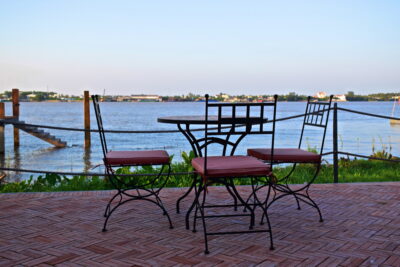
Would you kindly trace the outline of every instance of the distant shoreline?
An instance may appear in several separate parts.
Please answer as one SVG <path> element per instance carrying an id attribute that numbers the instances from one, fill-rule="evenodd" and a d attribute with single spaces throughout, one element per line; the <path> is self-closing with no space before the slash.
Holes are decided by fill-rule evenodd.
<path id="1" fill-rule="evenodd" d="M 175 103 L 196 102 L 204 102 L 202 101 L 104 101 L 102 102 L 107 102 L 112 103 L 110 102 L 117 103 Z M 20 102 L 31 103 L 60 103 L 58 102 L 67 103 L 81 102 L 84 100 L 50 100 L 36 101 L 32 101 L 20 100 Z M 394 100 L 348 100 L 344 101 L 338 100 L 333 100 L 333 102 L 391 102 Z M 306 100 L 302 100 L 290 101 L 284 100 L 280 101 L 278 98 L 278 102 L 307 102 Z M 10 100 L 0 100 L 0 102 L 5 102 L 3 103 L 9 102 L 13 102 Z M 229 101 L 220 101 L 218 102 L 231 103 L 230 101 Z"/>

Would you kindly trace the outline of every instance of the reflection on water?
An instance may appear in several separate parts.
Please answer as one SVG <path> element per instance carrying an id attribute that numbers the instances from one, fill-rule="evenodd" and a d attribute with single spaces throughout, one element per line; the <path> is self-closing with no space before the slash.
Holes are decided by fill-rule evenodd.
<path id="1" fill-rule="evenodd" d="M 0 159 L 2 166 L 14 168 L 34 169 L 54 171 L 71 171 L 75 172 L 88 171 L 102 172 L 102 168 L 90 169 L 102 162 L 102 153 L 99 139 L 97 133 L 92 133 L 92 145 L 91 149 L 85 149 L 83 144 L 84 136 L 83 132 L 73 132 L 45 129 L 45 131 L 67 142 L 68 146 L 64 148 L 55 148 L 47 143 L 21 131 L 20 136 L 20 148 L 13 148 L 12 126 L 5 126 L 6 152 Z M 176 125 L 157 123 L 157 117 L 180 115 L 202 115 L 204 111 L 204 103 L 101 103 L 104 124 L 106 129 L 123 130 L 177 130 Z M 372 154 L 373 144 L 378 151 L 386 147 L 393 155 L 400 156 L 400 125 L 391 125 L 388 120 L 363 116 L 346 112 L 338 111 L 339 150 L 367 155 Z M 110 150 L 128 150 L 165 149 L 174 157 L 174 161 L 181 161 L 180 152 L 192 150 L 184 136 L 179 133 L 169 133 L 159 134 L 106 134 Z M 83 128 L 83 108 L 81 103 L 29 103 L 23 102 L 20 107 L 21 119 L 29 123 L 79 128 Z M 276 147 L 297 147 L 302 123 L 302 118 L 277 123 Z M 337 104 L 341 107 L 384 115 L 391 115 L 392 103 L 388 102 L 345 102 Z M 278 102 L 277 118 L 280 118 L 303 113 L 305 106 L 304 102 L 291 103 L 287 102 Z M 268 145 L 268 141 L 260 136 L 251 136 L 244 139 L 237 149 L 236 154 L 245 154 L 248 147 L 258 147 Z M 320 131 L 314 129 L 307 132 L 303 143 L 305 148 L 318 148 L 321 135 Z M 325 144 L 325 152 L 332 150 L 332 130 L 330 121 Z M 30 174 L 9 173 L 8 177 L 17 180 L 29 178 Z M 93 109 L 91 112 L 92 129 L 96 127 Z M 11 104 L 6 102 L 6 110 L 10 110 Z"/>
<path id="2" fill-rule="evenodd" d="M 83 171 L 85 172 L 89 172 L 91 169 L 92 168 L 91 163 L 91 148 L 86 148 L 86 147 L 84 148 L 83 159 L 84 166 Z"/>

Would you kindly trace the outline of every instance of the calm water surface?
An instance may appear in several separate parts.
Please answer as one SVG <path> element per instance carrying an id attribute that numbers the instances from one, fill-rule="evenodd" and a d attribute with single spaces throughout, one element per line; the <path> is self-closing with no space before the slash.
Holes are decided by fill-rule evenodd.
<path id="1" fill-rule="evenodd" d="M 53 147 L 49 144 L 21 131 L 19 149 L 14 149 L 12 141 L 12 126 L 6 126 L 6 151 L 3 166 L 30 169 L 57 171 L 87 171 L 102 172 L 102 168 L 90 169 L 102 162 L 101 149 L 97 133 L 92 133 L 92 146 L 90 150 L 85 150 L 83 146 L 83 133 L 46 129 L 46 131 L 67 142 L 68 147 L 59 149 Z M 183 102 L 171 103 L 110 103 L 101 103 L 104 124 L 106 129 L 123 130 L 176 130 L 176 126 L 172 124 L 164 124 L 156 122 L 158 117 L 179 115 L 202 115 L 204 111 L 204 103 Z M 393 155 L 400 156 L 400 126 L 391 126 L 388 120 L 380 119 L 339 111 L 339 150 L 368 155 L 372 154 L 372 148 L 390 150 Z M 68 127 L 83 128 L 83 103 L 21 103 L 20 109 L 21 119 L 28 123 Z M 165 133 L 161 134 L 108 134 L 107 139 L 111 150 L 127 150 L 166 149 L 169 153 L 174 155 L 174 160 L 179 162 L 181 152 L 191 150 L 189 143 L 180 133 Z M 297 147 L 302 122 L 302 119 L 297 119 L 277 123 L 276 147 Z M 391 115 L 392 103 L 388 102 L 345 102 L 338 103 L 339 107 L 347 108 L 384 115 Z M 305 102 L 279 102 L 277 116 L 279 118 L 303 113 L 305 108 Z M 243 139 L 237 150 L 237 154 L 244 154 L 248 147 L 261 146 L 269 143 L 260 136 Z M 306 133 L 307 137 L 304 141 L 304 147 L 319 147 L 320 130 L 311 130 Z M 332 124 L 330 120 L 325 149 L 326 152 L 332 150 Z M 14 174 L 9 173 L 9 179 L 26 179 L 29 175 Z M 6 103 L 7 116 L 11 114 L 11 103 Z M 94 113 L 91 109 L 92 119 L 92 128 L 96 128 Z"/>

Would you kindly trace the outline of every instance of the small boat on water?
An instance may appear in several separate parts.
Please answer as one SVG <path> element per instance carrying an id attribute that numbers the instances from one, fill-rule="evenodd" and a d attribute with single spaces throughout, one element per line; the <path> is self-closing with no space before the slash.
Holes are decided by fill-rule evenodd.
<path id="1" fill-rule="evenodd" d="M 393 105 L 391 117 L 400 117 L 400 96 L 396 96 L 398 97 L 394 97 L 394 103 Z M 390 120 L 390 124 L 396 124 L 400 125 L 400 120 L 396 120 L 392 119 Z"/>

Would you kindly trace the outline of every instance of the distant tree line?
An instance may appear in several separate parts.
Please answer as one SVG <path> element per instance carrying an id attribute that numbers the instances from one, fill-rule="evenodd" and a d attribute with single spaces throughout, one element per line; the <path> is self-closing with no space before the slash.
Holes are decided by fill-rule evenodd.
<path id="1" fill-rule="evenodd" d="M 25 101 L 36 101 L 59 100 L 78 100 L 82 99 L 82 97 L 59 94 L 55 92 L 33 91 L 20 91 L 20 100 Z M 347 101 L 391 101 L 395 96 L 399 96 L 400 92 L 396 93 L 379 93 L 364 95 L 355 94 L 353 91 L 349 91 L 345 96 Z M 264 100 L 274 95 L 239 95 L 233 96 L 221 93 L 214 96 L 210 96 L 210 99 L 220 101 L 234 100 L 241 101 L 251 101 Z M 196 101 L 204 98 L 204 95 L 190 93 L 186 95 L 164 96 L 161 97 L 162 101 Z M 296 94 L 295 92 L 291 92 L 283 95 L 279 95 L 279 101 L 306 101 L 308 96 Z M 12 95 L 12 91 L 6 91 L 0 94 L 0 98 L 5 100 L 10 99 Z M 327 97 L 318 99 L 321 100 L 325 100 L 329 97 Z"/>
<path id="2" fill-rule="evenodd" d="M 22 101 L 42 101 L 53 100 L 74 99 L 79 99 L 79 97 L 75 96 L 71 96 L 67 95 L 59 94 L 55 92 L 33 91 L 19 91 L 19 99 Z M 0 93 L 0 98 L 5 99 L 10 99 L 12 96 L 12 91 L 6 91 L 2 93 Z"/>
<path id="3" fill-rule="evenodd" d="M 400 92 L 396 93 L 379 93 L 364 95 L 356 95 L 353 91 L 349 91 L 346 95 L 346 100 L 349 101 L 389 101 L 393 99 L 393 97 L 398 96 L 400 95 Z"/>

